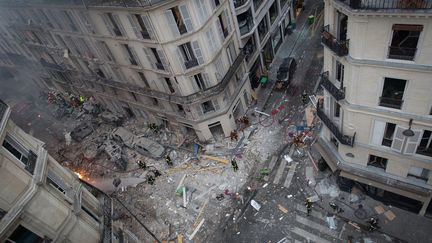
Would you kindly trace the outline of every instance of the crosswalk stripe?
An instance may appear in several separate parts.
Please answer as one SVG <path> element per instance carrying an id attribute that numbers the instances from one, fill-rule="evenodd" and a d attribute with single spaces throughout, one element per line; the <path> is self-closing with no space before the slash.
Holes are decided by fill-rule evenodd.
<path id="1" fill-rule="evenodd" d="M 309 227 L 317 230 L 320 232 L 332 237 L 337 238 L 337 232 L 330 229 L 322 224 L 318 223 L 315 222 L 309 219 L 296 215 L 296 221 L 305 225 Z"/>
<path id="2" fill-rule="evenodd" d="M 269 167 L 268 167 L 271 172 L 275 166 L 278 159 L 278 157 L 276 156 L 272 156 L 271 160 L 269 164 Z M 267 181 L 269 180 L 269 176 L 268 175 L 264 177 L 264 180 Z"/>
<path id="3" fill-rule="evenodd" d="M 287 188 L 289 188 L 295 172 L 296 167 L 298 163 L 299 162 L 293 162 L 292 166 L 290 168 L 285 181 L 284 183 L 284 187 Z"/>
<path id="4" fill-rule="evenodd" d="M 324 218 L 321 212 L 314 210 L 312 210 L 310 214 L 312 216 L 315 218 L 317 218 L 325 222 Z M 305 206 L 303 205 L 297 204 L 296 206 L 296 210 L 302 212 L 306 214 L 307 212 L 307 210 Z"/>
<path id="5" fill-rule="evenodd" d="M 287 163 L 288 162 L 284 159 L 283 159 L 280 164 L 277 171 L 276 175 L 273 182 L 274 184 L 278 184 L 280 179 L 281 179 L 283 173 L 286 165 Z"/>
<path id="6" fill-rule="evenodd" d="M 315 242 L 324 243 L 333 243 L 331 242 L 313 234 L 307 231 L 297 227 L 292 228 L 290 231 L 304 238 L 311 240 Z"/>

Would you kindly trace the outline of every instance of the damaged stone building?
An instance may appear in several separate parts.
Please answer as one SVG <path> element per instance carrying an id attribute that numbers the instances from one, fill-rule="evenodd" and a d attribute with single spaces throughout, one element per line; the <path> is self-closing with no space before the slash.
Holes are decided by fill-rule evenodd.
<path id="1" fill-rule="evenodd" d="M 11 68 L 16 65 L 30 61 L 35 65 L 41 64 L 41 78 L 35 78 L 42 86 L 86 96 L 92 96 L 112 111 L 129 116 L 142 117 L 148 122 L 171 127 L 178 131 L 195 133 L 201 141 L 215 137 L 228 136 L 236 127 L 235 119 L 244 114 L 247 106 L 251 101 L 249 80 L 237 31 L 232 2 L 227 0 L 141 1 L 100 1 L 94 0 L 74 1 L 1 1 L 1 19 L 0 24 L 2 65 Z"/>
<path id="2" fill-rule="evenodd" d="M 430 44 L 432 40 L 431 1 L 356 1 L 325 0 L 325 24 L 322 34 L 322 41 L 324 48 L 324 67 L 321 84 L 324 88 L 324 102 L 317 108 L 317 114 L 322 121 L 324 126 L 316 147 L 333 171 L 339 173 L 340 185 L 349 191 L 354 182 L 362 187 L 368 194 L 389 204 L 401 207 L 422 215 L 432 215 L 432 135 L 432 88 L 431 81 L 432 69 L 431 48 Z"/>
<path id="3" fill-rule="evenodd" d="M 1 184 L 0 193 L 0 242 L 114 242 L 114 234 L 113 226 L 111 217 L 112 209 L 112 199 L 103 194 L 96 198 L 79 180 L 76 174 L 62 166 L 48 154 L 44 147 L 44 143 L 36 138 L 26 133 L 9 119 L 11 109 L 0 99 L 0 180 Z M 127 241 L 129 232 L 122 237 Z"/>

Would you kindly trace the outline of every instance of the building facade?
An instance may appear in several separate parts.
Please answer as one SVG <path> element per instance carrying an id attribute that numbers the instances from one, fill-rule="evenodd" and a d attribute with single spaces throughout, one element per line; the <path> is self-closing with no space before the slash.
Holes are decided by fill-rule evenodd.
<path id="1" fill-rule="evenodd" d="M 424 215 L 432 215 L 431 199 L 432 195 L 432 95 L 432 61 L 431 57 L 432 51 L 432 1 L 426 1 L 351 1 L 325 0 L 325 24 L 322 34 L 322 41 L 324 48 L 324 72 L 322 76 L 321 84 L 324 88 L 324 101 L 317 107 L 317 113 L 324 125 L 316 147 L 324 159 L 334 172 L 338 172 L 340 185 L 350 189 L 355 182 L 368 194 L 390 204 Z"/>
<path id="2" fill-rule="evenodd" d="M 1 29 L 2 37 L 0 51 L 5 59 L 2 63 L 3 68 L 13 68 L 30 60 L 37 65 L 41 64 L 41 78 L 37 81 L 43 86 L 93 97 L 111 110 L 130 116 L 142 117 L 150 123 L 162 124 L 186 132 L 194 132 L 200 140 L 207 140 L 214 137 L 227 136 L 236 128 L 236 118 L 243 115 L 250 101 L 250 84 L 247 73 L 240 41 L 236 32 L 234 14 L 231 2 L 227 0 L 137 1 L 97 1 L 93 0 L 75 1 L 6 1 L 1 1 Z"/>
<path id="3" fill-rule="evenodd" d="M 273 60 L 276 53 L 286 38 L 292 31 L 295 26 L 295 19 L 298 14 L 298 9 L 295 8 L 295 1 L 285 0 L 233 0 L 233 7 L 235 10 L 236 20 L 235 24 L 238 29 L 238 33 L 241 43 L 246 56 L 245 58 L 252 88 L 257 88 L 259 84 L 259 79 L 262 74 L 265 74 Z"/>
<path id="4" fill-rule="evenodd" d="M 80 182 L 77 175 L 62 166 L 50 156 L 44 148 L 44 143 L 28 134 L 14 124 L 9 118 L 10 108 L 0 100 L 0 151 L 0 180 L 1 184 L 0 195 L 0 242 L 112 242 L 111 205 L 111 199 L 107 197 L 99 199 L 90 193 Z"/>

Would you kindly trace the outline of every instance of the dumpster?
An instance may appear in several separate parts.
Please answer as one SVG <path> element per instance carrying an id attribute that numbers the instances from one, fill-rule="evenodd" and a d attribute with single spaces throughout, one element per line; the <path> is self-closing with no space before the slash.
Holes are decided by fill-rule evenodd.
<path id="1" fill-rule="evenodd" d="M 309 25 L 312 25 L 313 24 L 315 20 L 315 16 L 314 15 L 310 15 L 309 17 L 308 15 L 308 21 Z"/>

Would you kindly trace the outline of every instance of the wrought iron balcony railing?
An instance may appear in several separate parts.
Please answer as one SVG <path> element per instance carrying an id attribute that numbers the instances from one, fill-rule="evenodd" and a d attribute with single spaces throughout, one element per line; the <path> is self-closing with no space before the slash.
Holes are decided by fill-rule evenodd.
<path id="1" fill-rule="evenodd" d="M 355 137 L 355 133 L 354 132 L 354 136 L 343 135 L 336 124 L 328 117 L 322 109 L 319 104 L 318 106 L 317 104 L 317 115 L 326 126 L 338 140 L 341 144 L 347 145 L 352 147 L 354 144 Z"/>
<path id="2" fill-rule="evenodd" d="M 405 9 L 409 10 L 426 9 L 432 9 L 432 0 L 338 0 L 349 6 L 353 9 L 369 10 L 388 9 Z"/>
<path id="3" fill-rule="evenodd" d="M 348 54 L 349 50 L 349 40 L 339 40 L 329 32 L 329 25 L 323 27 L 321 35 L 321 42 L 326 46 L 329 48 L 339 56 L 344 56 Z"/>
<path id="4" fill-rule="evenodd" d="M 380 100 L 379 104 L 380 106 L 392 108 L 397 109 L 401 109 L 403 102 L 403 100 L 401 99 L 385 97 L 380 97 Z"/>
<path id="5" fill-rule="evenodd" d="M 157 68 L 157 69 L 161 70 L 165 70 L 165 69 L 162 63 L 155 63 L 155 64 Z"/>
<path id="6" fill-rule="evenodd" d="M 341 100 L 345 98 L 345 94 L 344 90 L 342 90 L 336 87 L 329 79 L 329 75 L 328 71 L 321 74 L 321 83 L 320 83 L 328 92 L 332 94 L 332 95 L 337 101 Z"/>

